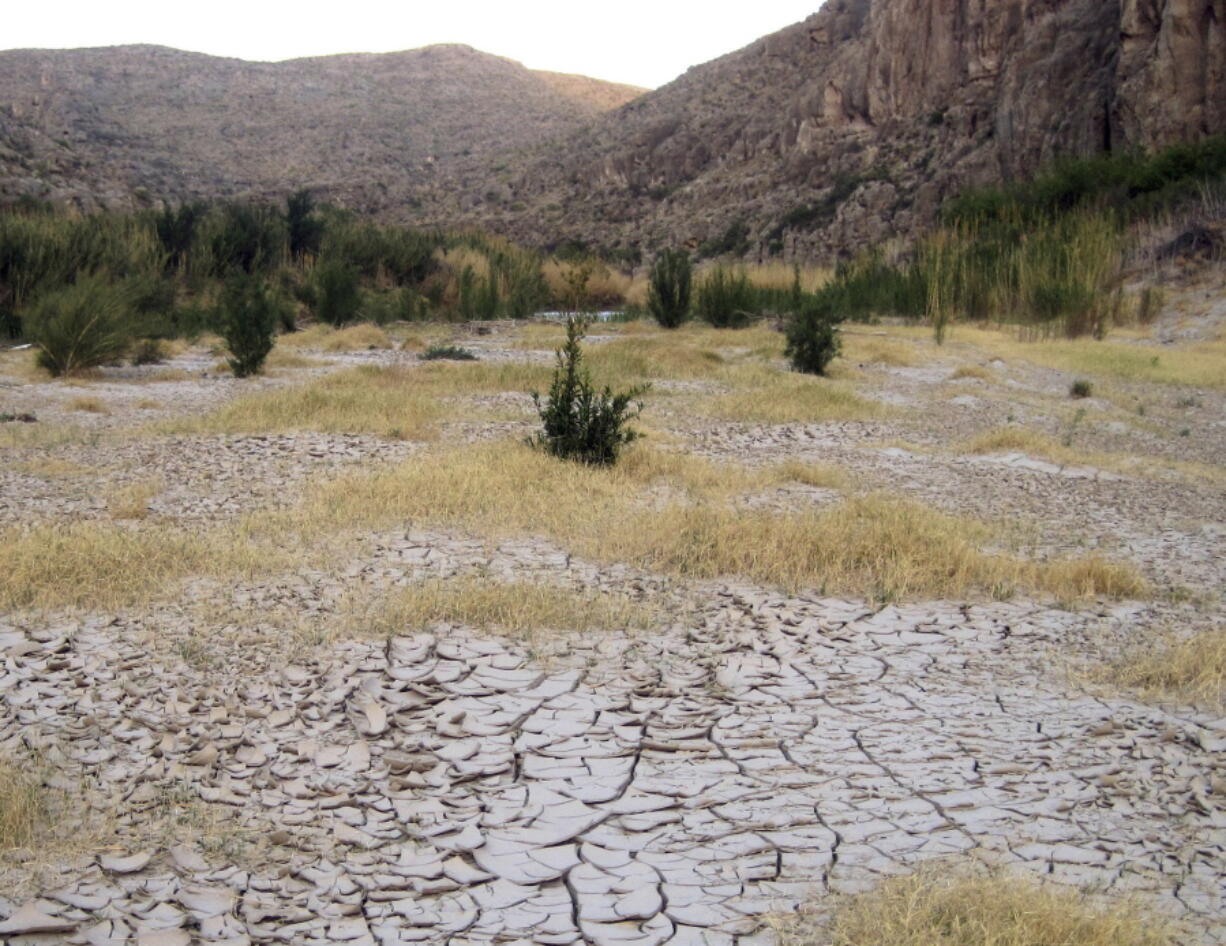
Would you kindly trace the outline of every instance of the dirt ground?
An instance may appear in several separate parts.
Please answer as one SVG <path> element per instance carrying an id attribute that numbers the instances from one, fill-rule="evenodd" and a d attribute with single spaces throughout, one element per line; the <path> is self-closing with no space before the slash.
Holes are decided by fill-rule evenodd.
<path id="1" fill-rule="evenodd" d="M 114 576 L 114 606 L 90 606 L 91 591 L 13 606 L 0 616 L 0 757 L 37 777 L 45 819 L 37 839 L 2 855 L 0 940 L 16 943 L 423 943 L 770 944 L 769 916 L 826 904 L 937 857 L 1014 867 L 1110 897 L 1138 897 L 1187 926 L 1189 941 L 1226 942 L 1226 716 L 1220 702 L 1130 690 L 1112 680 L 1115 662 L 1224 627 L 1226 576 L 1226 371 L 1156 381 L 1058 347 L 1029 349 L 1006 334 L 958 328 L 941 349 L 918 329 L 850 325 L 833 381 L 869 406 L 838 420 L 788 419 L 788 397 L 763 386 L 762 402 L 728 408 L 738 375 L 689 371 L 653 379 L 641 419 L 652 448 L 743 472 L 818 463 L 842 472 L 837 483 L 770 477 L 730 500 L 740 509 L 793 515 L 833 508 L 850 495 L 881 494 L 994 526 L 1009 554 L 1035 560 L 1096 554 L 1133 567 L 1147 586 L 1143 595 L 1064 598 L 1024 588 L 945 599 L 785 588 L 739 576 L 697 577 L 636 562 L 592 561 L 550 534 L 484 535 L 424 518 L 344 530 L 287 567 L 172 576 L 125 600 L 143 565 Z M 199 434 L 182 425 L 244 397 L 294 390 L 363 366 L 426 370 L 412 351 L 311 352 L 257 380 L 234 380 L 199 346 L 161 366 L 111 368 L 75 383 L 36 378 L 27 352 L 0 353 L 0 412 L 38 418 L 0 424 L 0 534 L 15 537 L 99 526 L 123 536 L 239 534 L 256 517 L 300 508 L 303 494 L 340 477 L 425 464 L 455 445 L 521 440 L 534 429 L 533 403 L 523 388 L 448 396 L 433 439 L 333 429 Z M 376 628 L 370 606 L 427 582 L 546 587 L 579 602 L 623 602 L 644 620 L 611 616 L 590 626 L 506 627 L 453 610 Z M 438 330 L 489 364 L 549 364 L 558 334 L 548 327 L 499 323 Z M 1220 331 L 1214 312 L 1112 341 L 1159 370 Z M 766 328 L 698 337 L 713 363 L 785 372 Z M 595 327 L 588 349 L 663 337 L 658 329 Z M 975 438 L 1004 429 L 1038 434 L 1047 448 L 974 446 Z M 637 499 L 665 504 L 681 486 L 661 481 Z M 1069 397 L 1077 379 L 1092 381 L 1092 397 Z"/>

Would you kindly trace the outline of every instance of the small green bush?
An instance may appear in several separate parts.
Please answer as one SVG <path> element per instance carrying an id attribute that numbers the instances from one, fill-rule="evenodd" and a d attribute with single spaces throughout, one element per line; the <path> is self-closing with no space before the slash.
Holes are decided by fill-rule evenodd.
<path id="1" fill-rule="evenodd" d="M 320 320 L 338 328 L 356 319 L 362 305 L 362 297 L 357 270 L 347 262 L 340 260 L 328 260 L 317 266 L 314 275 L 314 303 L 315 313 Z"/>
<path id="2" fill-rule="evenodd" d="M 56 377 L 74 375 L 121 359 L 131 344 L 131 301 L 126 291 L 97 277 L 82 277 L 73 284 L 45 295 L 31 308 L 25 319 L 25 328 L 32 343 L 37 346 L 37 364 Z"/>
<path id="3" fill-rule="evenodd" d="M 1070 396 L 1077 399 L 1090 398 L 1093 393 L 1093 387 L 1091 381 L 1080 379 L 1073 382 L 1070 388 Z"/>
<path id="4" fill-rule="evenodd" d="M 655 319 L 663 328 L 676 328 L 684 322 L 689 312 L 692 287 L 692 268 L 689 256 L 684 250 L 669 249 L 662 252 L 655 261 L 651 272 L 649 285 L 648 308 Z"/>
<path id="5" fill-rule="evenodd" d="M 231 355 L 229 364 L 235 376 L 241 378 L 260 373 L 264 362 L 274 345 L 274 332 L 280 320 L 284 303 L 261 278 L 247 276 L 233 276 L 227 281 L 222 294 L 220 320 L 222 334 Z"/>
<path id="6" fill-rule="evenodd" d="M 582 362 L 581 340 L 585 333 L 585 322 L 569 318 L 567 325 L 567 341 L 557 352 L 557 364 L 547 399 L 543 406 L 538 393 L 531 392 L 544 428 L 530 442 L 557 457 L 592 465 L 608 466 L 615 463 L 623 447 L 639 437 L 639 433 L 627 426 L 627 422 L 640 414 L 643 405 L 635 402 L 648 388 L 638 387 L 616 394 L 607 386 L 601 391 L 594 389 L 588 370 Z"/>
<path id="7" fill-rule="evenodd" d="M 439 360 L 474 361 L 478 360 L 477 355 L 470 350 L 461 347 L 449 345 L 433 345 L 419 355 L 419 359 L 428 361 Z"/>
<path id="8" fill-rule="evenodd" d="M 838 325 L 843 319 L 827 301 L 819 298 L 807 304 L 791 316 L 786 327 L 786 342 L 785 353 L 795 371 L 823 376 L 829 364 L 838 354 L 841 348 L 841 340 Z"/>
<path id="9" fill-rule="evenodd" d="M 165 346 L 160 339 L 153 338 L 143 338 L 137 342 L 131 350 L 130 363 L 134 366 L 156 365 L 164 363 L 166 355 Z"/>
<path id="10" fill-rule="evenodd" d="M 717 328 L 741 328 L 749 325 L 757 311 L 757 300 L 747 275 L 743 270 L 733 271 L 717 265 L 698 286 L 696 308 L 700 318 Z"/>

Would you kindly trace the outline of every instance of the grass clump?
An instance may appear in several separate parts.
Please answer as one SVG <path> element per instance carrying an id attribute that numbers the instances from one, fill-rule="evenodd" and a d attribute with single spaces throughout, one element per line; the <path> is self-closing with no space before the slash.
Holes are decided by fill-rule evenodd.
<path id="1" fill-rule="evenodd" d="M 29 848 L 33 845 L 49 816 L 43 790 L 27 766 L 17 764 L 7 759 L 0 759 L 0 851 Z"/>
<path id="2" fill-rule="evenodd" d="M 371 613 L 363 614 L 358 624 L 365 634 L 394 636 L 442 622 L 465 625 L 484 631 L 495 631 L 521 637 L 534 637 L 546 630 L 580 632 L 649 628 L 655 615 L 654 610 L 624 595 L 567 589 L 535 581 L 504 582 L 475 577 L 425 581 L 397 591 L 382 599 Z"/>
<path id="3" fill-rule="evenodd" d="M 536 392 L 532 394 L 544 429 L 532 440 L 533 444 L 556 457 L 593 465 L 613 465 L 622 449 L 641 435 L 627 424 L 641 413 L 642 405 L 634 402 L 647 388 L 638 386 L 615 394 L 609 386 L 597 391 L 592 382 L 590 373 L 583 362 L 580 342 L 584 335 L 585 323 L 573 318 L 567 321 L 567 339 L 556 355 L 556 366 L 550 389 L 544 404 Z"/>
<path id="4" fill-rule="evenodd" d="M 106 497 L 107 510 L 112 519 L 121 520 L 139 520 L 148 517 L 150 501 L 164 490 L 164 484 L 158 479 L 152 480 L 135 482 L 118 487 L 108 493 Z"/>
<path id="5" fill-rule="evenodd" d="M 418 356 L 421 361 L 437 361 L 441 360 L 454 361 L 478 361 L 477 355 L 469 349 L 453 345 L 432 345 Z"/>
<path id="6" fill-rule="evenodd" d="M 1138 691 L 1147 698 L 1190 703 L 1219 708 L 1226 705 L 1226 627 L 1219 627 L 1182 640 L 1169 640 L 1157 653 L 1149 644 L 1108 667 L 1098 675 L 1099 679 L 1122 688 Z"/>
<path id="7" fill-rule="evenodd" d="M 990 383 L 997 379 L 996 374 L 986 366 L 974 364 L 975 365 L 962 365 L 955 369 L 948 378 L 952 381 L 963 380 L 979 380 Z"/>
<path id="8" fill-rule="evenodd" d="M 277 346 L 303 350 L 315 350 L 334 353 L 367 350 L 385 350 L 394 348 L 394 343 L 383 329 L 370 323 L 361 323 L 338 329 L 323 323 L 318 323 L 303 330 L 281 336 Z"/>
<path id="9" fill-rule="evenodd" d="M 779 465 L 774 471 L 780 480 L 818 488 L 843 491 L 850 486 L 850 478 L 845 470 L 832 464 L 805 462 L 793 460 Z"/>
<path id="10" fill-rule="evenodd" d="M 885 406 L 859 396 L 850 386 L 832 379 L 805 374 L 785 372 L 766 365 L 744 365 L 728 371 L 726 375 L 732 391 L 700 400 L 696 406 L 699 412 L 724 421 L 767 424 L 812 423 L 876 419 L 887 415 Z"/>
<path id="11" fill-rule="evenodd" d="M 1078 399 L 1083 399 L 1092 397 L 1093 393 L 1093 386 L 1090 381 L 1083 379 L 1078 379 L 1071 384 L 1069 393 L 1071 398 Z"/>
<path id="12" fill-rule="evenodd" d="M 885 880 L 878 888 L 847 900 L 835 913 L 829 930 L 812 929 L 802 920 L 781 924 L 780 946 L 815 946 L 819 943 L 835 946 L 1176 946 L 1181 942 L 1171 924 L 1155 918 L 1132 904 L 1107 901 L 1022 876 L 1000 872 L 967 874 L 944 865 L 923 867 L 912 875 Z"/>

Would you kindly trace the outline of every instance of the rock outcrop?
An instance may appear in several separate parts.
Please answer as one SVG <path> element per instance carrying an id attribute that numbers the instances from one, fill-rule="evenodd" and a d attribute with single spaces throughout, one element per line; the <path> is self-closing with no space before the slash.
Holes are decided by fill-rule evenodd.
<path id="1" fill-rule="evenodd" d="M 734 244 L 758 253 L 843 253 L 893 232 L 907 232 L 929 221 L 942 198 L 961 186 L 1017 178 L 1059 155 L 1162 145 L 1226 130 L 1226 1 L 1205 0 L 831 0 L 813 17 L 703 67 L 597 121 L 530 167 L 511 186 L 513 200 L 534 209 L 527 214 L 485 207 L 484 220 L 522 239 L 562 238 L 648 247 L 677 239 Z"/>

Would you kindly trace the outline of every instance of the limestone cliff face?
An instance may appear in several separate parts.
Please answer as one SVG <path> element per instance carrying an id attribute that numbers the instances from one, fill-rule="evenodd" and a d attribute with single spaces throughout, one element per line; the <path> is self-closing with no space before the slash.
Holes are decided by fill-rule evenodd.
<path id="1" fill-rule="evenodd" d="M 738 222 L 748 228 L 749 252 L 832 255 L 928 221 L 943 197 L 958 187 L 1020 177 L 1057 156 L 1131 147 L 1151 147 L 1226 131 L 1226 0 L 832 0 L 808 20 L 698 69 L 608 116 L 528 168 L 511 186 L 512 199 L 531 208 L 527 215 L 485 205 L 476 211 L 485 221 L 527 240 L 557 233 L 598 243 L 659 244 L 681 238 L 694 244 L 717 237 Z"/>

